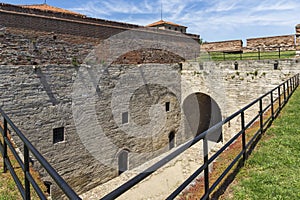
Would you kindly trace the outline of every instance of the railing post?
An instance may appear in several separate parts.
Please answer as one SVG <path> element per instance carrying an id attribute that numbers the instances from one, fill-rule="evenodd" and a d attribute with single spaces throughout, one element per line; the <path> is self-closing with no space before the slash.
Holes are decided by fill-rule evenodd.
<path id="1" fill-rule="evenodd" d="M 208 141 L 206 137 L 203 140 L 203 145 L 204 161 L 205 168 L 204 171 L 204 177 L 205 191 L 205 195 L 207 195 L 207 199 L 209 199 L 209 193 L 208 195 L 209 189 L 209 172 L 208 155 Z"/>
<path id="2" fill-rule="evenodd" d="M 241 120 L 242 136 L 242 147 L 244 152 L 243 155 L 243 164 L 244 164 L 247 158 L 246 151 L 246 141 L 245 126 L 244 111 L 242 111 L 241 114 Z"/>
<path id="3" fill-rule="evenodd" d="M 285 83 L 283 83 L 283 90 L 284 98 L 284 102 L 286 102 L 286 90 Z"/>
<path id="4" fill-rule="evenodd" d="M 24 172 L 25 188 L 25 200 L 30 200 L 30 183 L 26 175 L 28 172 L 28 174 L 30 173 L 29 162 L 29 151 L 26 145 L 24 143 Z"/>
<path id="5" fill-rule="evenodd" d="M 8 159 L 7 146 L 6 141 L 5 141 L 7 138 L 7 134 L 8 130 L 7 125 L 7 121 L 4 117 L 4 124 L 3 139 L 3 151 L 4 149 L 3 154 L 3 172 L 6 173 L 7 171 L 7 167 L 5 163 L 5 159 L 6 160 Z"/>
<path id="6" fill-rule="evenodd" d="M 272 90 L 270 94 L 271 96 L 271 110 L 272 122 L 274 119 L 274 103 L 273 96 L 273 92 Z"/>
<path id="7" fill-rule="evenodd" d="M 279 105 L 279 111 L 281 107 L 281 96 L 280 91 L 281 93 L 280 88 L 281 87 L 279 84 L 278 89 L 278 99 L 279 103 L 278 101 Z"/>
<path id="8" fill-rule="evenodd" d="M 290 87 L 289 81 L 291 80 L 287 80 L 286 84 L 287 82 L 287 98 L 289 98 L 290 94 L 290 90 L 289 85 Z"/>
<path id="9" fill-rule="evenodd" d="M 263 111 L 262 98 L 260 98 L 259 101 L 259 106 L 260 112 L 259 110 L 260 116 L 260 131 L 262 135 L 263 131 Z"/>

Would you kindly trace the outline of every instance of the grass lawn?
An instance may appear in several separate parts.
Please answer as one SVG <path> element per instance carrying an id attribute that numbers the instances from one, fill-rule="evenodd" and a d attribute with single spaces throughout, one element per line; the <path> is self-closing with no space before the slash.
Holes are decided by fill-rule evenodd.
<path id="1" fill-rule="evenodd" d="M 280 58 L 279 57 L 279 52 L 260 52 L 260 58 L 261 60 L 265 59 L 285 59 L 294 58 L 296 54 L 296 52 L 294 51 L 284 51 L 280 52 Z M 247 52 L 249 53 L 235 54 L 231 54 L 225 53 L 225 60 L 255 60 L 259 59 L 259 55 L 258 52 Z M 208 57 L 208 54 L 200 55 L 201 59 L 205 60 L 212 59 L 210 60 L 217 61 L 223 61 L 224 59 L 224 54 L 221 52 L 210 52 Z"/>
<path id="2" fill-rule="evenodd" d="M 17 200 L 22 199 L 22 197 L 9 171 L 5 173 L 3 173 L 3 160 L 1 152 L 0 154 L 0 200 Z M 22 184 L 24 184 L 24 173 L 16 160 L 10 150 L 8 150 L 8 155 L 16 173 L 20 180 L 21 180 Z M 47 191 L 43 183 L 40 178 L 38 173 L 31 168 L 30 172 L 35 180 L 36 180 L 38 185 L 40 186 L 43 191 Z M 31 199 L 35 200 L 40 199 L 31 186 Z M 0 134 L 0 142 L 3 143 L 3 139 L 1 133 Z"/>
<path id="3" fill-rule="evenodd" d="M 225 193 L 224 199 L 289 199 L 293 200 L 300 199 L 300 89 L 298 88 L 291 98 L 289 102 L 282 111 L 281 115 L 276 119 L 271 127 L 263 136 L 257 147 L 247 161 L 245 165 L 238 174 L 235 180 Z"/>

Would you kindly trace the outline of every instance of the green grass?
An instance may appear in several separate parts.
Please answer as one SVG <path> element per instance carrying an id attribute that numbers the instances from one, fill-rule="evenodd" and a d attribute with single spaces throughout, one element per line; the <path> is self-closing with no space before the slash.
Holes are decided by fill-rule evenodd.
<path id="1" fill-rule="evenodd" d="M 259 58 L 258 52 L 247 52 L 249 53 L 237 54 L 225 54 L 225 60 L 258 60 Z M 200 59 L 203 60 L 207 60 L 220 61 L 224 60 L 224 56 L 223 52 L 210 52 L 209 55 L 207 54 L 200 55 Z M 260 54 L 260 58 L 261 60 L 266 59 L 279 59 L 279 52 L 261 52 Z M 294 51 L 284 51 L 280 52 L 280 59 L 285 59 L 294 58 L 296 54 L 296 52 Z"/>
<path id="2" fill-rule="evenodd" d="M 17 200 L 22 199 L 22 197 L 11 175 L 9 171 L 5 173 L 3 173 L 3 158 L 1 152 L 0 155 L 0 200 Z M 16 160 L 13 156 L 10 150 L 8 150 L 8 155 L 10 159 L 12 165 L 16 173 L 22 184 L 24 184 L 24 173 Z M 31 168 L 30 172 L 33 177 L 37 182 L 37 183 L 43 191 L 46 191 L 46 189 L 40 178 L 38 173 L 32 169 Z M 39 199 L 32 186 L 31 187 L 31 199 L 35 200 Z M 3 139 L 1 133 L 0 136 L 0 142 L 3 143 Z"/>
<path id="3" fill-rule="evenodd" d="M 225 198 L 226 199 L 278 199 L 300 199 L 300 118 L 300 89 L 298 88 L 282 112 L 279 118 L 275 120 L 272 126 L 265 134 L 255 150 L 237 176 L 234 184 L 230 187 L 231 197 Z"/>

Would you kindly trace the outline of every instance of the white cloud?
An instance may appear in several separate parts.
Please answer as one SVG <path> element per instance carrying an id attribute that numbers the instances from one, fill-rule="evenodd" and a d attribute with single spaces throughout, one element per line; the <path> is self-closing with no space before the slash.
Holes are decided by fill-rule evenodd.
<path id="1" fill-rule="evenodd" d="M 146 25 L 160 19 L 161 1 L 163 6 L 163 19 L 169 21 L 184 25 L 189 27 L 188 31 L 203 35 L 204 38 L 215 38 L 214 40 L 221 36 L 226 37 L 232 37 L 240 35 L 243 33 L 245 38 L 250 34 L 253 35 L 256 31 L 260 33 L 266 28 L 266 35 L 271 34 L 275 34 L 276 30 L 280 30 L 277 34 L 281 34 L 285 28 L 288 33 L 295 24 L 300 23 L 297 18 L 300 7 L 300 2 L 291 0 L 225 0 L 184 0 L 144 0 L 140 1 L 136 0 L 122 0 L 116 1 L 110 0 L 106 1 L 94 0 L 86 3 L 76 8 L 72 8 L 72 10 L 86 14 L 93 17 L 103 18 L 142 25 Z M 271 30 L 269 27 L 275 27 Z M 219 38 L 221 40 L 227 38 Z"/>

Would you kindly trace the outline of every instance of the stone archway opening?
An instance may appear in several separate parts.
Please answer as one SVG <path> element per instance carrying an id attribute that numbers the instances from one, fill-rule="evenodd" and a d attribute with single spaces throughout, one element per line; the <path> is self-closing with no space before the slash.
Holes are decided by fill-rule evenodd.
<path id="1" fill-rule="evenodd" d="M 128 164 L 129 166 L 128 157 L 129 151 L 127 150 L 123 150 L 119 153 L 118 158 L 118 173 L 119 175 L 128 170 Z"/>
<path id="2" fill-rule="evenodd" d="M 189 138 L 193 136 L 197 136 L 210 128 L 216 124 L 222 121 L 221 110 L 217 103 L 213 98 L 208 95 L 203 93 L 198 92 L 189 95 L 185 99 L 183 103 L 183 110 L 185 118 L 185 133 Z M 222 139 L 222 126 L 220 128 L 213 132 L 207 135 L 207 140 L 215 142 L 220 142 Z"/>

